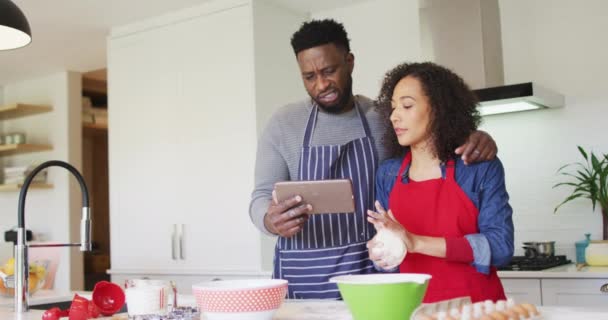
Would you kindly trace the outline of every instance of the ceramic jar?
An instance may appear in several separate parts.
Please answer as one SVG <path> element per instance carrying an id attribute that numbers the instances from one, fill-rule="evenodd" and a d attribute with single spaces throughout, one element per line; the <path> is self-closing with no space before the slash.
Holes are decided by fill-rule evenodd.
<path id="1" fill-rule="evenodd" d="M 604 240 L 602 241 L 590 241 L 590 242 L 585 251 L 585 255 L 586 263 L 591 266 L 608 266 L 608 240 Z"/>

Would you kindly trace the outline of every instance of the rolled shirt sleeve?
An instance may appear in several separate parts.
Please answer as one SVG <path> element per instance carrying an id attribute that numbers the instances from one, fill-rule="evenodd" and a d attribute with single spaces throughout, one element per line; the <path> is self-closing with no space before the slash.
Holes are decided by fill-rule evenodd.
<path id="1" fill-rule="evenodd" d="M 488 274 L 491 266 L 499 267 L 507 264 L 511 260 L 514 250 L 514 230 L 512 218 L 512 209 L 508 202 L 509 198 L 505 184 L 504 168 L 498 158 L 480 165 L 479 179 L 468 180 L 478 182 L 474 184 L 464 186 L 464 190 L 477 190 L 479 201 L 475 204 L 479 207 L 478 223 L 479 233 L 466 235 L 465 239 L 470 247 L 473 255 L 471 262 L 478 272 Z M 453 256 L 457 253 L 450 253 L 448 248 L 448 256 Z M 466 262 L 461 254 L 461 261 Z M 464 249 L 460 248 L 460 254 Z M 462 242 L 458 243 L 463 246 Z"/>
<path id="2" fill-rule="evenodd" d="M 494 266 L 502 266 L 508 264 L 513 256 L 514 248 L 514 229 L 512 217 L 513 211 L 509 203 L 509 196 L 506 189 L 504 169 L 500 161 L 497 157 L 495 160 L 488 162 L 488 168 L 479 188 L 480 205 L 479 210 L 478 223 L 480 232 L 487 240 L 490 251 L 490 264 Z M 483 245 L 479 245 L 480 250 L 485 250 Z M 482 263 L 482 261 L 475 261 L 475 263 Z"/>

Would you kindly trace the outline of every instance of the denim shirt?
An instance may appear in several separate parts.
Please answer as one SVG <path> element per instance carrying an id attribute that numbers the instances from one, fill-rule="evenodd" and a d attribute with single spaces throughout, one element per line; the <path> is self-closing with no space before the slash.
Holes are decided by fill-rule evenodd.
<path id="1" fill-rule="evenodd" d="M 514 251 L 514 230 L 512 218 L 512 209 L 508 202 L 509 198 L 505 185 L 504 169 L 499 159 L 467 165 L 458 157 L 455 168 L 455 180 L 479 211 L 478 224 L 479 233 L 464 235 L 472 248 L 474 260 L 472 264 L 478 272 L 486 274 L 490 273 L 490 266 L 502 266 L 510 262 Z M 384 208 L 388 208 L 388 200 L 400 168 L 403 158 L 393 158 L 385 161 L 380 165 L 376 175 L 376 198 Z M 442 177 L 445 178 L 446 172 L 445 165 L 441 164 Z M 407 184 L 407 175 L 403 174 L 402 181 Z M 408 171 L 409 167 L 404 172 Z"/>

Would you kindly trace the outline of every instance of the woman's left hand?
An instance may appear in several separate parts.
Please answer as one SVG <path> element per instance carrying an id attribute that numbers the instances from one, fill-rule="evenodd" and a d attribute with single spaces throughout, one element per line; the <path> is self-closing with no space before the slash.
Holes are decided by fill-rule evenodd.
<path id="1" fill-rule="evenodd" d="M 470 135 L 466 142 L 455 150 L 455 154 L 461 154 L 464 162 L 466 164 L 477 162 L 486 161 L 494 159 L 497 153 L 497 145 L 491 136 L 487 133 L 478 129 Z"/>

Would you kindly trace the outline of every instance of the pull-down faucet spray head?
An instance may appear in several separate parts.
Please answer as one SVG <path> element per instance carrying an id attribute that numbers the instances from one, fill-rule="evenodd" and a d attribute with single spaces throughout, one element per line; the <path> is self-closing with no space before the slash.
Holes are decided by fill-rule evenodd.
<path id="1" fill-rule="evenodd" d="M 25 235 L 25 215 L 24 208 L 27 191 L 34 178 L 39 172 L 48 167 L 55 166 L 63 167 L 72 173 L 79 182 L 82 194 L 82 201 L 83 205 L 82 212 L 82 217 L 80 225 L 80 243 L 72 244 L 29 245 L 29 247 L 43 247 L 52 246 L 56 247 L 63 246 L 78 246 L 81 251 L 89 251 L 92 249 L 91 236 L 91 219 L 90 214 L 88 190 L 83 177 L 74 167 L 64 161 L 52 160 L 43 163 L 32 170 L 25 180 L 20 192 L 18 207 L 18 218 L 17 241 L 15 247 L 15 312 L 20 313 L 28 311 L 29 288 L 28 283 L 29 274 L 28 251 Z"/>

